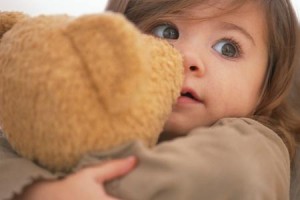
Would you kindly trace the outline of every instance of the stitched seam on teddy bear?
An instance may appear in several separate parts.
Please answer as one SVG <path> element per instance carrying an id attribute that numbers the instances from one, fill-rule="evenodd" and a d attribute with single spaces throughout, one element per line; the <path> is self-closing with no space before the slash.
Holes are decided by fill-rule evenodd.
<path id="1" fill-rule="evenodd" d="M 90 84 L 92 90 L 94 90 L 97 95 L 97 101 L 101 103 L 99 104 L 102 105 L 101 102 L 102 102 L 100 96 L 99 98 L 98 92 L 99 88 L 98 88 L 96 83 L 93 79 L 92 73 L 89 69 L 88 65 L 83 56 L 80 52 L 76 44 L 70 35 L 69 36 L 66 32 L 62 31 L 62 34 L 66 36 L 66 37 L 70 42 L 70 43 L 73 48 L 75 52 L 78 56 L 80 58 L 80 62 L 82 63 L 83 68 L 87 75 L 87 77 L 91 77 L 88 80 Z M 104 106 L 101 107 L 106 111 L 107 111 L 107 108 Z"/>

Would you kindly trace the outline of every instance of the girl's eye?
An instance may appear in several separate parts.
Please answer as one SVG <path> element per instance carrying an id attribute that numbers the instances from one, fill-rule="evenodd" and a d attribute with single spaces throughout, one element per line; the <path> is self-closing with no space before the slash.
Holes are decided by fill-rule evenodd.
<path id="1" fill-rule="evenodd" d="M 241 53 L 240 51 L 240 47 L 238 43 L 230 39 L 223 39 L 219 41 L 213 46 L 214 51 L 215 50 L 223 56 L 231 58 L 235 58 L 239 57 Z"/>
<path id="2" fill-rule="evenodd" d="M 164 25 L 159 25 L 153 28 L 151 32 L 154 36 L 165 39 L 170 39 L 175 40 L 179 38 L 179 33 L 176 27 L 173 26 L 168 24 L 162 24 Z"/>

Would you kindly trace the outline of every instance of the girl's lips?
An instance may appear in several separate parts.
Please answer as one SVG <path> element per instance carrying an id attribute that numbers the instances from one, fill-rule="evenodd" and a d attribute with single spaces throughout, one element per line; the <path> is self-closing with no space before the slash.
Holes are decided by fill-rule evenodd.
<path id="1" fill-rule="evenodd" d="M 181 91 L 181 95 L 177 100 L 177 104 L 196 104 L 203 103 L 203 102 L 198 95 L 192 88 L 188 87 L 183 87 Z"/>
<path id="2" fill-rule="evenodd" d="M 200 101 L 186 96 L 180 96 L 177 100 L 177 104 L 194 104 L 203 103 Z"/>

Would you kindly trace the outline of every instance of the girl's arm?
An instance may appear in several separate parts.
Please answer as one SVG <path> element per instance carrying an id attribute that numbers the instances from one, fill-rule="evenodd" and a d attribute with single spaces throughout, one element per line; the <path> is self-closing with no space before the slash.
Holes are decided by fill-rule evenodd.
<path id="1" fill-rule="evenodd" d="M 111 200 L 116 199 L 106 194 L 104 187 L 104 183 L 111 180 L 126 174 L 134 168 L 136 160 L 133 156 L 126 159 L 122 159 L 106 162 L 102 164 L 84 168 L 73 174 L 69 175 L 62 179 L 59 179 L 59 176 L 51 173 L 28 160 L 20 157 L 16 154 L 3 136 L 0 136 L 0 200 L 38 200 L 42 199 L 45 200 L 49 199 L 64 200 L 73 199 L 71 200 L 93 199 L 97 200 L 101 199 L 106 200 Z"/>
<path id="2" fill-rule="evenodd" d="M 191 199 L 207 199 L 214 200 L 221 199 L 242 200 L 265 199 L 263 200 L 285 199 L 289 199 L 289 181 L 290 171 L 289 156 L 286 147 L 279 137 L 271 130 L 259 123 L 249 119 L 226 119 L 221 121 L 211 128 L 201 129 L 197 129 L 191 132 L 188 136 L 160 144 L 152 150 L 147 149 L 141 144 L 136 142 L 132 143 L 110 153 L 102 154 L 97 156 L 98 158 L 109 157 L 116 158 L 125 157 L 129 155 L 136 155 L 139 160 L 139 165 L 128 175 L 118 180 L 111 181 L 105 186 L 108 193 L 121 199 L 140 200 L 163 200 L 170 199 L 174 200 Z M 0 186 L 6 182 L 2 178 L 4 173 L 1 169 L 0 174 Z M 8 178 L 18 184 L 18 176 L 14 179 Z M 0 160 L 0 170 L 5 162 Z M 0 196 L 5 191 L 0 189 Z M 12 160 L 21 160 L 19 157 Z"/>
<path id="3" fill-rule="evenodd" d="M 112 182 L 113 185 L 108 185 L 107 189 L 113 195 L 124 199 L 137 200 L 163 200 L 170 199 L 174 200 L 191 199 L 202 199 L 217 200 L 222 199 L 241 200 L 265 199 L 263 200 L 289 199 L 290 167 L 290 163 L 288 151 L 281 139 L 272 130 L 253 120 L 249 119 L 226 119 L 218 122 L 214 127 L 208 128 L 200 128 L 193 131 L 186 137 L 180 138 L 173 141 L 162 143 L 152 150 L 149 150 L 139 143 L 132 144 L 132 146 L 124 148 L 117 156 L 124 156 L 133 154 L 139 157 L 139 165 L 132 173 L 120 180 Z"/>
<path id="4" fill-rule="evenodd" d="M 113 197 L 107 195 L 103 185 L 106 182 L 119 177 L 128 173 L 133 168 L 135 164 L 135 160 L 132 156 L 126 159 L 110 161 L 99 166 L 88 167 L 68 176 L 62 180 L 50 181 L 43 181 L 35 183 L 27 188 L 21 195 L 15 197 L 13 200 L 54 200 L 86 200 L 84 199 L 93 200 L 118 200 Z"/>

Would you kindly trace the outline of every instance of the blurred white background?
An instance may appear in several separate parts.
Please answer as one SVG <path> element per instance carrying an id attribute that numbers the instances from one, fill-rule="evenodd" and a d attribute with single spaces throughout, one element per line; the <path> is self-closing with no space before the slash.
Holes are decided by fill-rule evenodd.
<path id="1" fill-rule="evenodd" d="M 21 11 L 31 15 L 48 14 L 68 14 L 77 16 L 83 14 L 100 12 L 104 10 L 107 2 L 107 0 L 0 0 L 0 11 Z"/>
<path id="2" fill-rule="evenodd" d="M 62 14 L 79 15 L 88 13 L 92 13 L 99 12 L 103 11 L 106 5 L 107 0 L 0 0 L 0 11 L 22 11 L 28 14 L 34 15 L 43 14 Z M 300 0 L 292 0 L 297 12 L 298 16 L 300 16 Z"/>
<path id="3" fill-rule="evenodd" d="M 298 18 L 300 18 L 300 0 L 291 0 L 293 4 L 295 7 L 296 13 L 297 11 Z"/>

